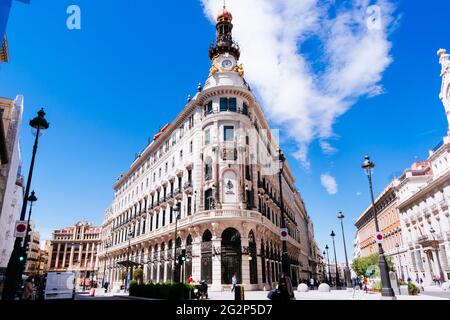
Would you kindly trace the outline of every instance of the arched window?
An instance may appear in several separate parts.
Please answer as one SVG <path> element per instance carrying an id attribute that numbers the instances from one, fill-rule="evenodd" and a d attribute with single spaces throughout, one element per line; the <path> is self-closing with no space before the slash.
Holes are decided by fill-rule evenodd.
<path id="1" fill-rule="evenodd" d="M 206 230 L 203 234 L 202 238 L 201 251 L 201 280 L 203 280 L 207 281 L 207 283 L 211 284 L 212 282 L 212 235 L 210 231 Z"/>

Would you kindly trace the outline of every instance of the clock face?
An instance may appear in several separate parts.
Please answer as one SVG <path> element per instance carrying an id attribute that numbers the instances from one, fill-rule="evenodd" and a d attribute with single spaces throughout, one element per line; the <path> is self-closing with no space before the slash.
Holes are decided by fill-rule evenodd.
<path id="1" fill-rule="evenodd" d="M 231 60 L 227 59 L 226 59 L 222 61 L 222 67 L 225 68 L 230 68 L 233 64 Z"/>

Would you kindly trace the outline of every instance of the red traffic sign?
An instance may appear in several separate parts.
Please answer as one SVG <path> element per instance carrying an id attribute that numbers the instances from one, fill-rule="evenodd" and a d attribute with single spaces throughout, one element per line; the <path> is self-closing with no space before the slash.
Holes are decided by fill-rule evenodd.
<path id="1" fill-rule="evenodd" d="M 283 241 L 288 240 L 288 232 L 287 228 L 281 228 L 280 231 L 280 239 Z"/>
<path id="2" fill-rule="evenodd" d="M 381 243 L 383 241 L 383 237 L 382 233 L 379 232 L 375 234 L 375 239 L 377 243 Z"/>
<path id="3" fill-rule="evenodd" d="M 27 228 L 27 222 L 25 221 L 16 221 L 15 229 L 14 234 L 15 238 L 16 237 L 22 238 L 25 237 Z"/>

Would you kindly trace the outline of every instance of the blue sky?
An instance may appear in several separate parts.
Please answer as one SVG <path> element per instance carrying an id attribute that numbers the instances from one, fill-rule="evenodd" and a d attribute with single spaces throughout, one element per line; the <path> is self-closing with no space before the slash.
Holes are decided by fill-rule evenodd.
<path id="1" fill-rule="evenodd" d="M 27 123 L 43 105 L 51 126 L 40 142 L 32 187 L 39 199 L 33 208 L 33 215 L 39 229 L 46 238 L 51 230 L 68 226 L 79 220 L 89 220 L 97 224 L 102 222 L 104 210 L 111 202 L 113 195 L 112 185 L 118 175 L 127 169 L 135 154 L 144 148 L 148 138 L 167 122 L 171 121 L 184 106 L 187 95 L 195 93 L 197 83 L 206 80 L 210 66 L 207 51 L 215 36 L 215 29 L 206 16 L 200 1 L 157 2 L 131 1 L 60 1 L 44 0 L 26 5 L 14 1 L 7 30 L 11 62 L 0 65 L 0 96 L 14 98 L 18 93 L 25 96 L 24 121 L 21 134 L 21 143 L 24 175 L 28 172 L 33 137 Z M 344 211 L 347 244 L 350 248 L 355 230 L 354 220 L 369 203 L 367 179 L 360 167 L 365 153 L 369 153 L 376 164 L 374 187 L 377 192 L 384 188 L 394 173 L 401 172 L 414 161 L 426 158 L 428 150 L 436 145 L 445 133 L 447 126 L 443 107 L 439 100 L 440 70 L 436 53 L 439 48 L 450 48 L 446 13 L 450 11 L 450 2 L 431 0 L 425 6 L 417 1 L 394 1 L 396 23 L 387 36 L 392 46 L 389 54 L 393 62 L 385 69 L 379 82 L 385 93 L 371 97 L 363 95 L 333 122 L 333 135 L 327 139 L 337 151 L 332 154 L 325 154 L 315 138 L 308 146 L 309 170 L 293 155 L 299 143 L 287 136 L 283 138 L 283 145 L 297 180 L 297 184 L 315 225 L 316 237 L 321 247 L 331 244 L 329 234 L 333 228 L 337 234 L 338 259 L 343 260 L 340 226 L 335 214 L 340 210 Z M 81 7 L 81 30 L 66 29 L 66 9 L 72 3 Z M 321 184 L 320 176 L 326 172 L 336 179 L 339 191 L 331 196 Z M 312 63 L 321 60 L 312 39 L 304 54 Z"/>

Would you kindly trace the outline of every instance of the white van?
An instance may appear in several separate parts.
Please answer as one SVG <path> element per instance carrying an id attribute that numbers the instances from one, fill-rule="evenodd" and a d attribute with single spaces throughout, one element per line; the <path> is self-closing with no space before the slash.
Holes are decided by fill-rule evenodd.
<path id="1" fill-rule="evenodd" d="M 44 282 L 44 290 L 43 295 L 45 300 L 56 299 L 74 299 L 75 295 L 75 272 L 49 272 L 45 275 Z"/>

